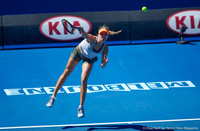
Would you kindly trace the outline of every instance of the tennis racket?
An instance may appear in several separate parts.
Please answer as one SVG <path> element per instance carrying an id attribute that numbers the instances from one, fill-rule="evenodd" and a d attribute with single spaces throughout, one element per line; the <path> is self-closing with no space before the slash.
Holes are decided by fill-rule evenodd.
<path id="1" fill-rule="evenodd" d="M 65 19 L 63 19 L 61 20 L 62 24 L 67 31 L 71 34 L 74 34 L 76 28 L 77 29 L 79 30 L 81 28 L 73 26 L 70 22 Z"/>

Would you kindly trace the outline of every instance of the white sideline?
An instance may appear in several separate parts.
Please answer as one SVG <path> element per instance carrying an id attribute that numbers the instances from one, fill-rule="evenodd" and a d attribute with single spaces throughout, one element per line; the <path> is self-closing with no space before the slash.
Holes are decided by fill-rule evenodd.
<path id="1" fill-rule="evenodd" d="M 79 124 L 72 124 L 56 125 L 48 125 L 32 126 L 25 126 L 9 127 L 0 127 L 0 129 L 23 129 L 27 128 L 25 129 L 32 128 L 43 128 L 47 127 L 45 128 L 54 127 L 59 127 L 74 126 L 92 126 L 97 125 L 95 126 L 102 125 L 109 125 L 124 124 L 129 124 L 144 123 L 149 123 L 164 122 L 169 122 L 184 121 L 196 121 L 200 120 L 200 118 L 193 118 L 189 119 L 179 119 L 163 120 L 157 120 L 141 121 L 137 121 L 121 122 L 116 122 L 100 123 L 95 123 Z"/>

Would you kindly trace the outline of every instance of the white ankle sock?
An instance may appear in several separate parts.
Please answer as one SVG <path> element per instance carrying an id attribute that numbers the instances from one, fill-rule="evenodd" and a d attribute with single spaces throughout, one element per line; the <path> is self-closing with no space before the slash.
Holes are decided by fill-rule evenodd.
<path id="1" fill-rule="evenodd" d="M 50 96 L 54 99 L 56 99 L 56 97 L 52 96 Z"/>

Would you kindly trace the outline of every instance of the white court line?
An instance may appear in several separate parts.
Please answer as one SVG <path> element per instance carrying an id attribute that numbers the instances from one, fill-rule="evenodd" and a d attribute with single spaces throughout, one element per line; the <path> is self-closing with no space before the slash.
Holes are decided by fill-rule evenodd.
<path id="1" fill-rule="evenodd" d="M 27 128 L 25 129 L 32 128 L 43 128 L 47 127 L 45 128 L 50 127 L 59 127 L 74 126 L 92 126 L 97 125 L 95 126 L 104 125 L 110 125 L 125 124 L 129 124 L 144 123 L 154 123 L 158 122 L 156 123 L 161 122 L 175 122 L 180 121 L 178 122 L 183 121 L 196 121 L 200 120 L 200 118 L 194 118 L 190 119 L 179 119 L 163 120 L 159 120 L 143 121 L 137 121 L 121 122 L 117 122 L 101 123 L 95 123 L 79 124 L 72 124 L 56 125 L 49 125 L 33 126 L 25 126 L 9 127 L 0 127 L 0 129 L 23 129 Z"/>

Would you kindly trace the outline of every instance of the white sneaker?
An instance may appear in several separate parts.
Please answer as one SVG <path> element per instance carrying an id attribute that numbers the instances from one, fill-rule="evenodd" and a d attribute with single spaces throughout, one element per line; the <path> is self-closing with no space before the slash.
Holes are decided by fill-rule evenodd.
<path id="1" fill-rule="evenodd" d="M 79 106 L 78 111 L 78 116 L 79 118 L 83 118 L 84 116 L 84 110 L 83 106 Z"/>
<path id="2" fill-rule="evenodd" d="M 51 96 L 49 100 L 46 105 L 48 107 L 52 107 L 54 103 L 54 102 L 56 99 L 56 98 Z"/>

